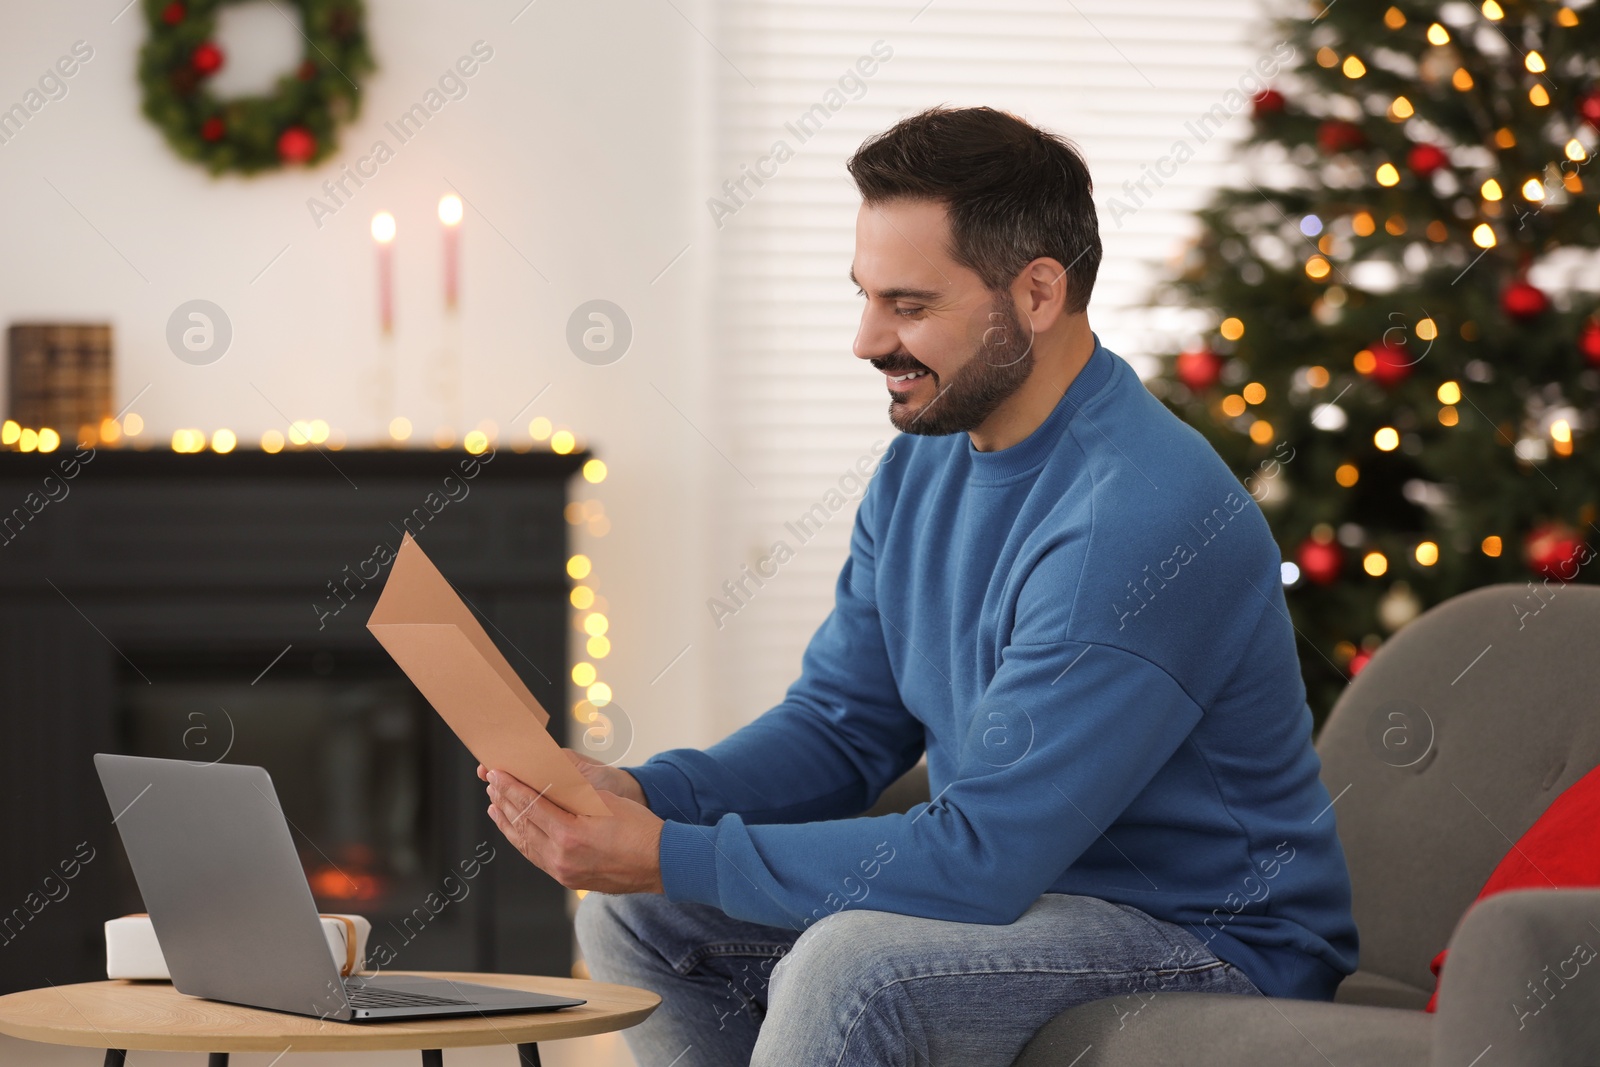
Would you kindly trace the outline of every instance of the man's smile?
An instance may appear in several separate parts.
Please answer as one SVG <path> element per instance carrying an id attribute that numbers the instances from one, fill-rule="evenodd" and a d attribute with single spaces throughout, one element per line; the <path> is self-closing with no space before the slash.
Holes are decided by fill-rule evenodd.
<path id="1" fill-rule="evenodd" d="M 895 394 L 906 394 L 914 391 L 919 380 L 930 375 L 930 371 L 923 369 L 897 375 L 885 373 L 889 390 Z"/>

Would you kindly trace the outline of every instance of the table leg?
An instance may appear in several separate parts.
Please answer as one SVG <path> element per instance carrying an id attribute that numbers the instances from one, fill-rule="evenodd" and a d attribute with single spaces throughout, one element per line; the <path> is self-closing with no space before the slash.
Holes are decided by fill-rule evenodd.
<path id="1" fill-rule="evenodd" d="M 107 1049 L 105 1054 L 104 1067 L 125 1067 L 127 1052 L 122 1049 Z"/>
<path id="2" fill-rule="evenodd" d="M 230 1055 L 228 1052 L 211 1052 L 208 1057 L 208 1067 L 229 1067 Z"/>
<path id="3" fill-rule="evenodd" d="M 541 1062 L 536 1042 L 518 1044 L 518 1067 L 541 1067 Z"/>
<path id="4" fill-rule="evenodd" d="M 438 1049 L 422 1049 L 421 1054 L 423 1067 L 443 1067 L 443 1061 L 442 1050 Z"/>

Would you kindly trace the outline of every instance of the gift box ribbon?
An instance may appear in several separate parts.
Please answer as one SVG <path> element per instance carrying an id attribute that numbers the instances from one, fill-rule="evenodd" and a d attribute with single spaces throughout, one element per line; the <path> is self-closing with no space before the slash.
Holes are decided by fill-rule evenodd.
<path id="1" fill-rule="evenodd" d="M 357 942 L 357 931 L 353 920 L 346 916 L 340 915 L 319 914 L 319 918 L 336 920 L 344 924 L 345 930 L 346 959 L 340 970 L 341 977 L 347 977 L 353 973 L 356 960 Z M 131 913 L 128 917 L 140 917 L 149 918 L 148 913 Z"/>

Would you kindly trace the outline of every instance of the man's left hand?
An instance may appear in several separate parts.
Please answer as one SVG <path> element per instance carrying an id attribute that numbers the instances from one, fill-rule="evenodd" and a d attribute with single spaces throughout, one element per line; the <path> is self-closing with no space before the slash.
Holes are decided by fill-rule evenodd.
<path id="1" fill-rule="evenodd" d="M 659 860 L 662 820 L 641 804 L 604 790 L 596 790 L 613 815 L 609 818 L 584 816 L 566 811 L 505 771 L 491 770 L 488 774 L 489 815 L 507 839 L 525 857 L 565 887 L 609 893 L 663 892 Z"/>

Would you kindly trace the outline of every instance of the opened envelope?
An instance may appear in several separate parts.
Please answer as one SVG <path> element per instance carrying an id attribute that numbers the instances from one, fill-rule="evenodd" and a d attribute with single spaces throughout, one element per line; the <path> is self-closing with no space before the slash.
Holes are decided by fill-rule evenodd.
<path id="1" fill-rule="evenodd" d="M 610 814 L 597 792 L 574 767 L 545 728 L 549 717 L 451 586 L 407 532 L 367 627 L 477 760 L 487 768 L 506 771 L 569 812 L 603 817 Z"/>

